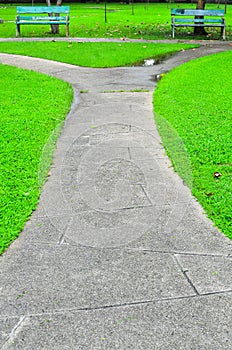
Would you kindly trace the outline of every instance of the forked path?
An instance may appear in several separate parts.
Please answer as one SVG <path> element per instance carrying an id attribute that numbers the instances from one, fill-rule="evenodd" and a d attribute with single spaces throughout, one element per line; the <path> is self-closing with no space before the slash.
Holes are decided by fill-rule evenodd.
<path id="1" fill-rule="evenodd" d="M 3 349 L 44 350 L 57 349 L 121 349 L 156 349 L 169 350 L 230 349 L 232 345 L 232 259 L 232 242 L 216 229 L 203 213 L 202 209 L 172 168 L 163 148 L 154 123 L 152 97 L 155 84 L 155 76 L 191 59 L 212 53 L 232 49 L 228 44 L 202 46 L 198 49 L 179 53 L 158 66 L 104 69 L 90 69 L 39 59 L 0 54 L 0 62 L 46 73 L 71 83 L 75 92 L 75 99 L 72 109 L 67 118 L 57 145 L 49 178 L 44 187 L 38 208 L 19 237 L 1 257 L 1 283 L 0 294 L 1 310 L 0 343 Z M 184 160 L 188 162 L 187 154 L 180 148 Z"/>

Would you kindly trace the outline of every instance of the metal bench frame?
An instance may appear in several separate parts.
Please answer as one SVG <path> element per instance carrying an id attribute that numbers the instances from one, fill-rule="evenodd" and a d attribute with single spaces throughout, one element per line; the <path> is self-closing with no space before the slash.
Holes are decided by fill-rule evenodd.
<path id="1" fill-rule="evenodd" d="M 66 25 L 66 36 L 69 36 L 69 23 L 70 19 L 69 16 L 70 10 L 70 6 L 27 6 L 23 7 L 18 5 L 17 9 L 16 24 L 16 37 L 20 36 L 20 25 L 33 25 L 38 24 L 42 25 L 46 24 L 51 25 Z"/>
<path id="2" fill-rule="evenodd" d="M 171 9 L 172 23 L 171 21 L 172 33 L 173 40 L 175 36 L 175 28 L 178 27 L 221 27 L 221 35 L 224 41 L 225 39 L 225 30 L 226 24 L 224 16 L 225 14 L 224 10 L 197 10 L 187 9 Z"/>

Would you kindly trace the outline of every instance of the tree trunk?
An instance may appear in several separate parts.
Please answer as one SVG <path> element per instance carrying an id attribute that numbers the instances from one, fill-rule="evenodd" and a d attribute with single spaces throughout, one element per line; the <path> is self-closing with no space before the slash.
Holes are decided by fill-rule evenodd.
<path id="1" fill-rule="evenodd" d="M 194 27 L 194 35 L 207 35 L 207 32 L 206 32 L 204 27 Z M 200 9 L 204 10 L 205 8 L 206 0 L 197 0 L 197 4 L 196 9 Z M 198 18 L 202 18 L 204 17 L 198 16 L 195 17 Z"/>
<path id="2" fill-rule="evenodd" d="M 57 24 L 53 24 L 55 25 L 51 25 L 51 33 L 54 34 L 59 34 L 59 25 Z M 57 0 L 56 5 L 57 6 L 61 6 L 62 2 L 62 0 Z M 51 6 L 51 0 L 46 0 L 47 6 Z M 49 15 L 53 15 L 55 16 L 59 14 L 51 14 Z"/>

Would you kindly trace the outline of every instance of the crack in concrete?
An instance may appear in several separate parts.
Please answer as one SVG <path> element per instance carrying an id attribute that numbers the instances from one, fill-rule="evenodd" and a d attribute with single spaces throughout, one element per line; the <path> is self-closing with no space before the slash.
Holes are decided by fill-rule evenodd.
<path id="1" fill-rule="evenodd" d="M 58 309 L 54 311 L 49 312 L 51 311 L 32 313 L 27 314 L 20 316 L 20 320 L 17 324 L 13 329 L 10 334 L 13 337 L 20 328 L 21 324 L 26 321 L 27 317 L 35 317 L 49 315 L 56 315 L 71 312 L 88 311 L 103 310 L 119 308 L 130 307 L 156 303 L 173 301 L 174 302 L 180 300 L 197 299 L 201 299 L 207 297 L 218 296 L 232 293 L 232 289 L 230 290 L 225 290 L 214 292 L 205 293 L 199 294 L 195 294 L 183 296 L 170 297 L 156 298 L 149 300 L 134 301 L 122 303 L 114 304 L 103 305 L 91 307 L 82 307 Z M 18 315 L 6 315 L 4 316 L 0 316 L 0 319 L 12 318 L 16 318 Z M 9 336 L 8 340 L 11 337 Z"/>
<path id="2" fill-rule="evenodd" d="M 178 259 L 178 256 L 176 255 L 172 255 L 173 258 L 176 263 L 180 269 L 185 278 L 193 290 L 196 295 L 200 295 L 200 294 L 197 289 L 196 287 L 190 278 L 187 274 L 187 270 L 184 270 Z"/>
<path id="3" fill-rule="evenodd" d="M 21 316 L 17 324 L 14 326 L 5 342 L 2 347 L 1 349 L 4 350 L 8 350 L 8 346 L 14 344 L 14 341 L 17 335 L 23 327 L 26 319 L 26 315 L 22 315 L 24 316 Z"/>
<path id="4" fill-rule="evenodd" d="M 59 246 L 63 244 L 68 245 L 71 247 L 81 248 L 81 247 L 90 249 L 99 250 L 103 249 L 106 250 L 116 250 L 136 252 L 142 252 L 140 253 L 146 252 L 169 255 L 195 256 L 204 257 L 217 257 L 221 258 L 232 259 L 232 255 L 230 254 L 211 253 L 203 252 L 196 252 L 168 250 L 160 250 L 148 248 L 144 247 L 145 248 L 138 247 L 140 248 L 134 247 L 126 247 L 122 245 L 123 246 L 117 247 L 106 247 L 102 248 L 89 246 L 81 244 L 63 243 L 65 238 L 65 234 L 62 234 L 57 243 L 51 242 L 42 241 L 38 242 L 30 242 L 26 244 L 31 245 L 40 245 L 55 246 L 53 247 Z"/>

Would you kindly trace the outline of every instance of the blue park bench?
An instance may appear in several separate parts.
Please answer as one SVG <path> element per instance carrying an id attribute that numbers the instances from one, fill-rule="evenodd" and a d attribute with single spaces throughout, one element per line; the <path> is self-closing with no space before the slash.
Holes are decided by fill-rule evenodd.
<path id="1" fill-rule="evenodd" d="M 69 36 L 69 24 L 70 18 L 69 20 L 70 7 L 68 6 L 27 6 L 23 7 L 18 5 L 17 9 L 16 26 L 16 37 L 20 36 L 20 25 L 32 25 L 36 24 L 45 25 L 66 25 L 66 36 Z"/>
<path id="2" fill-rule="evenodd" d="M 225 39 L 225 31 L 226 23 L 224 17 L 225 13 L 224 10 L 201 10 L 195 9 L 197 10 L 187 9 L 171 9 L 172 23 L 171 21 L 172 31 L 172 38 L 176 37 L 175 36 L 175 28 L 178 27 L 221 27 L 221 35 L 224 41 Z"/>

